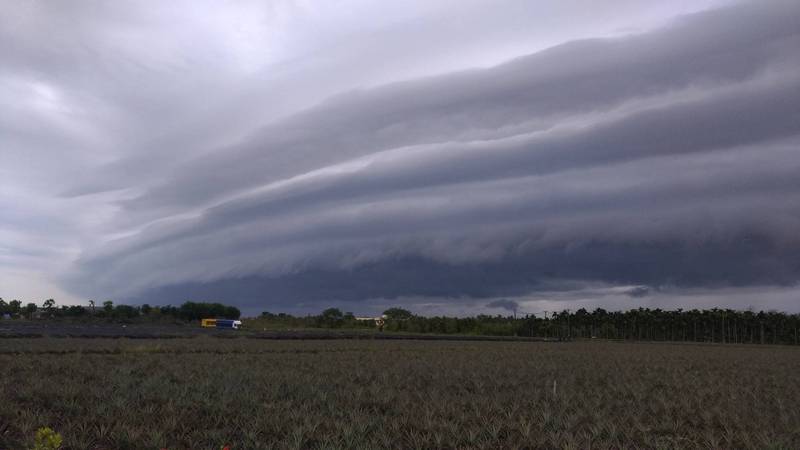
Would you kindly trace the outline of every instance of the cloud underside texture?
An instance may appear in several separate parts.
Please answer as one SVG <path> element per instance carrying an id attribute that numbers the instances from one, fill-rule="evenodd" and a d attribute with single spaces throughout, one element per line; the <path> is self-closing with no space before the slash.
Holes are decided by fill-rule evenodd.
<path id="1" fill-rule="evenodd" d="M 119 204 L 130 217 L 162 219 L 131 235 L 85 253 L 65 282 L 78 293 L 140 299 L 202 297 L 249 302 L 298 304 L 305 301 L 409 296 L 476 297 L 523 295 L 552 280 L 583 280 L 609 283 L 706 287 L 796 283 L 800 275 L 800 85 L 800 4 L 758 2 L 687 16 L 667 28 L 628 37 L 572 42 L 492 68 L 460 72 L 340 94 L 294 116 L 271 123 L 239 143 L 182 163 L 168 178 L 149 183 L 142 194 Z"/>

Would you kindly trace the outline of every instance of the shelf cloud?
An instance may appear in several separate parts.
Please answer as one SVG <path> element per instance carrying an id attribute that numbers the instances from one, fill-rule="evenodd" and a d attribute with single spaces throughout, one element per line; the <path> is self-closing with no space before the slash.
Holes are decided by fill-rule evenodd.
<path id="1" fill-rule="evenodd" d="M 716 4 L 632 31 L 566 38 L 526 54 L 511 52 L 505 60 L 469 66 L 476 56 L 428 74 L 410 72 L 399 79 L 373 74 L 350 86 L 347 69 L 311 88 L 326 58 L 281 60 L 258 70 L 190 72 L 192 54 L 211 55 L 217 48 L 193 49 L 189 33 L 178 49 L 156 49 L 145 62 L 124 53 L 78 54 L 110 67 L 100 77 L 71 66 L 55 83 L 39 75 L 75 61 L 53 58 L 22 38 L 0 51 L 16 70 L 1 69 L 0 133 L 9 134 L 7 164 L 63 176 L 49 185 L 42 179 L 13 181 L 0 200 L 11 211 L 0 233 L 11 244 L 0 247 L 0 262 L 50 260 L 57 284 L 75 298 L 104 297 L 154 303 L 178 302 L 190 298 L 228 301 L 249 308 L 314 308 L 319 304 L 417 298 L 455 303 L 477 298 L 490 308 L 515 308 L 543 292 L 584 291 L 587 286 L 617 286 L 631 304 L 670 292 L 751 290 L 758 286 L 792 288 L 800 279 L 800 49 L 800 4 L 779 1 Z M 15 205 L 26 192 L 48 193 L 38 213 Z M 38 104 L 29 118 L 15 113 L 13 93 Z M 86 34 L 106 35 L 100 18 L 89 16 Z M 130 92 L 113 79 L 116 70 L 124 71 Z M 114 26 L 113 33 L 135 33 L 135 24 Z M 57 235 L 49 246 L 36 237 L 50 233 Z M 176 67 L 167 75 L 157 72 L 170 63 Z M 86 86 L 80 77 L 98 77 Z M 766 307 L 798 308 L 786 303 Z M 134 110 L 137 120 L 124 120 Z"/>

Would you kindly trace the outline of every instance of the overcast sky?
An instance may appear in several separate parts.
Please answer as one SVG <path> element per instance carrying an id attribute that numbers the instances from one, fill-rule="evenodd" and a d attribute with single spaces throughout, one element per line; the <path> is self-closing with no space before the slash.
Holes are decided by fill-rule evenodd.
<path id="1" fill-rule="evenodd" d="M 794 1 L 679 0 L 670 2 L 553 0 L 340 1 L 164 1 L 0 2 L 0 297 L 38 302 L 53 296 L 60 303 L 84 303 L 89 299 L 173 305 L 189 299 L 224 301 L 252 313 L 263 311 L 313 312 L 332 305 L 367 314 L 395 304 L 423 314 L 506 313 L 509 300 L 526 312 L 571 308 L 712 307 L 800 310 L 800 3 Z"/>

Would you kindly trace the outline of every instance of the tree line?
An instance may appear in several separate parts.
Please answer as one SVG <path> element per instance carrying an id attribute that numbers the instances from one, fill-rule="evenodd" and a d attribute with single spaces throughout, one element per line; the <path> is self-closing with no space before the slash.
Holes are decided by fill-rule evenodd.
<path id="1" fill-rule="evenodd" d="M 209 302 L 194 302 L 188 301 L 179 306 L 153 306 L 146 304 L 135 306 L 123 304 L 116 304 L 112 301 L 105 301 L 98 305 L 92 300 L 88 301 L 88 306 L 74 305 L 57 305 L 54 299 L 47 299 L 40 305 L 33 303 L 24 304 L 18 300 L 12 300 L 7 302 L 0 297 L 0 316 L 11 318 L 26 318 L 30 319 L 36 317 L 59 318 L 100 318 L 120 320 L 131 320 L 136 319 L 144 321 L 150 320 L 155 321 L 164 319 L 192 321 L 204 318 L 217 318 L 238 319 L 241 315 L 240 310 L 233 306 Z"/>
<path id="2" fill-rule="evenodd" d="M 670 310 L 639 308 L 626 311 L 607 311 L 601 308 L 590 311 L 583 308 L 574 311 L 568 310 L 541 315 L 530 314 L 523 316 L 479 315 L 470 317 L 420 316 L 401 308 L 392 308 L 384 312 L 386 319 L 383 330 L 394 332 L 542 337 L 566 340 L 599 338 L 604 339 L 630 340 L 773 344 L 800 344 L 800 315 L 773 311 L 743 311 L 727 309 L 691 310 Z M 351 312 L 344 313 L 335 308 L 328 308 L 320 314 L 298 317 L 283 313 L 277 314 L 266 312 L 261 314 L 262 324 L 276 324 L 293 328 L 313 327 L 320 328 L 375 328 L 375 322 L 358 320 Z"/>
<path id="3" fill-rule="evenodd" d="M 599 308 L 590 312 L 584 309 L 554 313 L 550 320 L 554 333 L 558 336 L 583 338 L 594 337 L 613 339 L 734 343 L 783 344 L 800 344 L 800 314 L 790 314 L 774 311 L 745 311 L 715 308 L 706 310 L 669 310 L 640 308 L 621 312 L 610 312 Z M 542 323 L 528 320 L 529 332 Z"/>
<path id="4" fill-rule="evenodd" d="M 721 309 L 666 310 L 641 308 L 624 311 L 610 311 L 600 308 L 590 311 L 585 309 L 567 310 L 541 315 L 528 314 L 523 316 L 479 315 L 469 317 L 421 316 L 402 308 L 390 308 L 384 312 L 383 330 L 391 332 L 541 337 L 565 340 L 601 338 L 599 339 L 771 344 L 800 344 L 800 314 L 789 314 L 782 312 Z M 47 299 L 40 305 L 13 300 L 7 302 L 0 297 L 0 317 L 21 318 L 45 317 L 54 318 L 99 318 L 129 321 L 194 321 L 204 318 L 218 318 L 239 319 L 241 315 L 239 308 L 214 302 L 186 302 L 179 306 L 124 305 L 106 301 L 98 305 L 93 301 L 88 301 L 88 306 L 70 305 L 57 305 L 54 299 Z M 323 328 L 372 329 L 376 327 L 375 320 L 361 320 L 350 312 L 343 312 L 337 308 L 329 308 L 316 315 L 296 316 L 290 314 L 263 312 L 259 317 L 245 320 L 245 326 L 279 328 Z"/>

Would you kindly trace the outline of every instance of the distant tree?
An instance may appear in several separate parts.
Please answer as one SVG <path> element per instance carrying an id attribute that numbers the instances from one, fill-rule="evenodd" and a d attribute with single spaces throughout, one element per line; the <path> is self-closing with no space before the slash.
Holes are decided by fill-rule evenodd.
<path id="1" fill-rule="evenodd" d="M 140 309 L 142 314 L 145 315 L 149 315 L 152 311 L 152 307 L 148 304 L 143 304 Z"/>
<path id="2" fill-rule="evenodd" d="M 227 306 L 225 309 L 225 317 L 231 319 L 238 319 L 241 317 L 241 313 L 239 309 L 233 306 Z"/>
<path id="3" fill-rule="evenodd" d="M 135 307 L 128 305 L 121 304 L 114 307 L 113 312 L 113 317 L 121 319 L 128 319 L 136 317 L 139 315 L 139 310 Z"/>
<path id="4" fill-rule="evenodd" d="M 390 320 L 407 320 L 412 318 L 413 314 L 408 310 L 401 308 L 397 307 L 393 307 L 384 311 L 383 314 L 387 316 Z"/>
<path id="5" fill-rule="evenodd" d="M 112 315 L 114 308 L 113 301 L 108 300 L 103 302 L 103 308 L 104 312 L 108 315 Z"/>
<path id="6" fill-rule="evenodd" d="M 7 302 L 4 301 L 2 297 L 0 297 L 0 314 L 4 314 L 8 312 L 9 307 L 7 303 Z"/>
<path id="7" fill-rule="evenodd" d="M 91 309 L 92 313 L 95 313 L 95 304 L 94 300 L 89 300 L 88 302 Z"/>
<path id="8" fill-rule="evenodd" d="M 43 309 L 50 313 L 55 309 L 55 300 L 51 298 L 43 302 Z"/>
<path id="9" fill-rule="evenodd" d="M 343 318 L 343 314 L 341 310 L 337 308 L 328 308 L 322 312 L 322 317 L 328 319 L 334 320 L 338 320 Z"/>
<path id="10" fill-rule="evenodd" d="M 184 302 L 179 308 L 179 313 L 180 317 L 186 320 L 196 320 L 204 318 L 203 311 L 200 311 L 200 307 L 197 303 L 193 302 Z"/>
<path id="11" fill-rule="evenodd" d="M 10 301 L 8 306 L 10 314 L 20 314 L 22 309 L 22 302 L 19 300 L 15 299 L 15 300 Z"/>
<path id="12" fill-rule="evenodd" d="M 238 308 L 217 303 L 190 302 L 186 302 L 180 306 L 177 312 L 178 317 L 183 319 L 192 321 L 204 318 L 222 318 L 237 319 L 242 315 Z M 164 312 L 163 307 L 161 312 Z"/>
<path id="13" fill-rule="evenodd" d="M 328 327 L 337 327 L 342 324 L 343 318 L 343 314 L 341 310 L 337 308 L 328 308 L 322 312 L 320 316 L 320 320 L 323 326 Z"/>
<path id="14" fill-rule="evenodd" d="M 25 313 L 29 316 L 27 317 L 32 318 L 32 314 L 36 312 L 38 308 L 36 304 L 34 303 L 28 303 L 25 308 Z"/>
<path id="15" fill-rule="evenodd" d="M 162 315 L 164 315 L 171 316 L 176 318 L 179 317 L 179 309 L 173 306 L 169 305 L 166 305 L 159 308 Z"/>
<path id="16" fill-rule="evenodd" d="M 84 307 L 77 305 L 72 305 L 70 306 L 62 306 L 62 311 L 60 312 L 64 315 L 72 317 L 78 317 L 86 315 L 87 311 Z"/>

